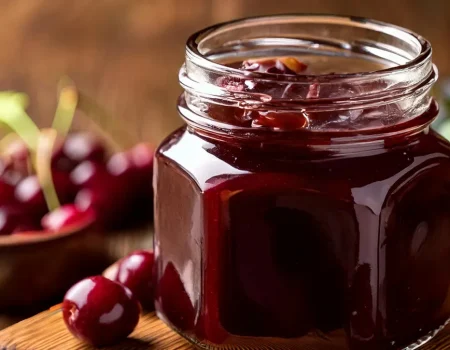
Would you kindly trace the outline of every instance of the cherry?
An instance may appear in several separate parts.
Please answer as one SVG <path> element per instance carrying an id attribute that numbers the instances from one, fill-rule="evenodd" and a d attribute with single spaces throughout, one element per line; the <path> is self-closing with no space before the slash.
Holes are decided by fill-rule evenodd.
<path id="1" fill-rule="evenodd" d="M 63 148 L 63 152 L 69 159 L 77 162 L 81 162 L 85 160 L 99 161 L 100 162 L 104 160 L 105 156 L 105 150 L 103 146 L 93 135 L 86 133 L 76 133 L 68 136 L 64 143 Z"/>
<path id="2" fill-rule="evenodd" d="M 22 232 L 27 231 L 37 231 L 41 230 L 38 217 L 25 212 L 19 205 L 15 204 L 8 205 L 4 205 L 0 207 L 0 235 L 5 235 L 9 234 Z"/>
<path id="3" fill-rule="evenodd" d="M 72 286 L 66 294 L 62 306 L 63 318 L 70 332 L 76 337 L 97 347 L 112 345 L 126 338 L 135 328 L 139 320 L 140 307 L 138 302 L 129 289 L 122 285 L 106 278 L 102 276 L 95 276 L 84 279 Z"/>
<path id="4" fill-rule="evenodd" d="M 96 183 L 100 182 L 107 177 L 106 168 L 103 163 L 94 162 L 89 160 L 87 160 L 77 165 L 70 174 L 70 179 L 76 186 L 81 187 L 89 187 L 96 186 Z"/>
<path id="5" fill-rule="evenodd" d="M 18 201 L 26 206 L 30 212 L 43 214 L 47 212 L 47 205 L 38 179 L 36 175 L 30 175 L 17 184 L 15 191 L 15 196 Z M 61 204 L 73 202 L 76 193 L 76 189 L 72 182 L 70 181 L 69 174 L 61 172 L 53 172 L 52 176 L 56 191 Z"/>
<path id="6" fill-rule="evenodd" d="M 107 169 L 110 174 L 113 175 L 122 186 L 126 185 L 128 189 L 128 207 L 125 213 L 135 225 L 153 216 L 153 191 L 152 186 L 153 164 L 153 150 L 146 145 L 140 144 L 135 147 L 128 152 L 123 152 L 113 155 L 107 164 Z"/>
<path id="7" fill-rule="evenodd" d="M 35 213 L 42 213 L 46 211 L 46 205 L 39 181 L 36 175 L 30 175 L 19 182 L 15 190 L 15 196 L 18 202 L 22 203 Z"/>
<path id="8" fill-rule="evenodd" d="M 0 203 L 3 204 L 8 204 L 14 201 L 15 197 L 14 196 L 14 187 L 8 183 L 0 180 Z"/>
<path id="9" fill-rule="evenodd" d="M 131 180 L 136 174 L 136 170 L 132 161 L 131 155 L 127 152 L 118 152 L 111 157 L 108 161 L 106 165 L 108 172 L 116 177 L 119 177 L 123 179 Z"/>
<path id="10" fill-rule="evenodd" d="M 95 214 L 96 218 L 96 224 L 99 229 L 107 229 L 105 230 L 120 229 L 130 225 L 129 219 L 131 211 L 136 210 L 130 204 L 131 195 L 125 183 L 123 183 L 117 178 L 109 174 L 103 178 L 104 181 L 96 183 L 96 186 L 84 188 L 77 193 L 75 200 L 75 204 L 80 211 L 92 210 Z"/>
<path id="11" fill-rule="evenodd" d="M 71 204 L 67 204 L 60 207 L 47 214 L 42 218 L 41 223 L 43 228 L 49 231 L 57 232 L 63 229 L 67 229 L 83 227 L 95 220 L 95 215 L 93 211 L 89 209 L 85 211 L 79 210 L 75 205 Z"/>
<path id="12" fill-rule="evenodd" d="M 141 143 L 132 148 L 129 153 L 130 153 L 131 161 L 137 173 L 135 175 L 137 183 L 137 193 L 141 195 L 147 202 L 150 198 L 150 203 L 153 197 L 153 189 L 152 184 L 153 172 L 154 154 L 154 150 L 151 146 Z"/>
<path id="13" fill-rule="evenodd" d="M 152 309 L 154 305 L 153 298 L 153 281 L 152 281 L 154 262 L 154 253 L 147 251 L 135 251 L 121 260 L 118 264 L 116 274 L 112 279 L 122 284 L 131 290 L 131 291 L 138 299 L 143 307 L 147 309 Z"/>
<path id="14" fill-rule="evenodd" d="M 71 178 L 73 182 L 82 188 L 75 198 L 75 203 L 81 211 L 90 208 L 96 213 L 97 223 L 102 229 L 118 229 L 132 225 L 136 225 L 152 216 L 153 194 L 152 185 L 153 163 L 153 150 L 149 145 L 139 144 L 127 152 L 116 153 L 109 159 L 105 166 L 97 162 L 86 161 L 77 166 L 71 173 Z"/>
<path id="15" fill-rule="evenodd" d="M 51 168 L 56 170 L 59 171 L 65 172 L 69 172 L 75 168 L 77 166 L 78 162 L 66 156 L 64 152 L 63 147 L 64 146 L 60 145 L 56 147 L 55 148 L 52 155 L 51 164 Z"/>
<path id="16" fill-rule="evenodd" d="M 133 165 L 139 169 L 144 170 L 150 174 L 153 172 L 154 153 L 154 149 L 148 145 L 144 143 L 140 143 L 133 147 L 130 151 L 131 158 Z"/>

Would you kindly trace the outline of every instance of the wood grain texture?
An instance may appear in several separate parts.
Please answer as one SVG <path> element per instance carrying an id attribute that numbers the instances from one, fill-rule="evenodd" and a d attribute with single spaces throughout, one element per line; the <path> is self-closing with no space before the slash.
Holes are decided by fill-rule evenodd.
<path id="1" fill-rule="evenodd" d="M 0 332 L 0 350 L 93 350 L 94 348 L 81 342 L 73 337 L 65 327 L 59 307 L 55 307 L 50 310 L 41 313 L 7 328 Z M 151 350 L 155 349 L 168 350 L 192 350 L 196 348 L 179 335 L 170 329 L 152 313 L 142 316 L 136 329 L 128 339 L 114 346 L 102 348 L 104 350 Z M 450 325 L 443 330 L 432 340 L 421 348 L 421 350 L 450 350 Z M 318 343 L 306 341 L 304 350 L 328 350 L 337 348 L 324 345 L 315 345 Z M 251 346 L 240 347 L 236 346 L 230 346 L 223 348 L 228 350 L 249 349 L 259 350 L 253 341 Z M 277 350 L 276 345 L 272 349 Z"/>
<path id="2" fill-rule="evenodd" d="M 62 315 L 60 309 L 56 309 L 43 312 L 33 317 L 18 323 L 0 332 L 0 350 L 91 350 L 95 348 L 86 345 L 73 337 L 67 330 L 62 319 Z M 158 319 L 154 313 L 143 315 L 136 329 L 129 338 L 116 346 L 103 348 L 103 350 L 138 350 L 163 349 L 190 350 L 195 349 L 186 340 L 171 330 L 162 322 Z"/>

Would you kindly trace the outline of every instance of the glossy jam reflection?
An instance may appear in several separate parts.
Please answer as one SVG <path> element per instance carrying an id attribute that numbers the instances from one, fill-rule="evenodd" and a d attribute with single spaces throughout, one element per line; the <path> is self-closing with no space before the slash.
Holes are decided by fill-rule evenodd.
<path id="1" fill-rule="evenodd" d="M 301 147 L 277 148 L 240 147 L 226 142 L 211 141 L 182 128 L 167 138 L 157 153 L 156 200 L 156 242 L 158 283 L 156 305 L 159 315 L 174 327 L 196 341 L 208 344 L 251 346 L 255 344 L 277 348 L 302 349 L 309 344 L 313 348 L 394 349 L 411 343 L 443 324 L 450 315 L 450 276 L 447 271 L 450 261 L 450 150 L 447 143 L 430 131 L 419 134 L 409 141 L 387 146 L 333 153 L 307 150 Z"/>

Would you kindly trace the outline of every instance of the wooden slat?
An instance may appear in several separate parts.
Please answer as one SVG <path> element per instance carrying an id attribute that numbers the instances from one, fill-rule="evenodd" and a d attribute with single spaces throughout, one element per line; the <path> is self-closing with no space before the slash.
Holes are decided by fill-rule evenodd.
<path id="1" fill-rule="evenodd" d="M 0 332 L 0 350 L 93 350 L 94 348 L 83 343 L 73 337 L 66 328 L 63 321 L 60 309 L 58 307 L 41 313 L 7 328 Z M 151 349 L 176 350 L 193 350 L 194 346 L 189 344 L 185 339 L 168 328 L 163 322 L 158 319 L 154 313 L 143 315 L 136 329 L 129 338 L 121 343 L 111 347 L 101 348 L 105 350 L 147 350 Z M 450 324 L 427 344 L 420 350 L 450 350 Z M 305 343 L 308 350 L 329 350 L 328 345 L 313 343 Z M 246 346 L 240 349 L 259 349 L 254 346 Z M 237 349 L 240 347 L 232 346 L 224 349 Z"/>

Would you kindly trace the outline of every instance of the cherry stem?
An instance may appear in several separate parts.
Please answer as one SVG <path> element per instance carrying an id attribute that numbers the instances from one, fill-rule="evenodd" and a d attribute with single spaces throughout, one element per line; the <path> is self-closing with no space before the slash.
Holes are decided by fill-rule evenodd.
<path id="1" fill-rule="evenodd" d="M 71 127 L 78 102 L 78 93 L 73 83 L 68 77 L 61 79 L 59 84 L 60 90 L 57 107 L 52 125 L 52 128 L 56 130 L 63 138 L 67 135 Z"/>
<path id="2" fill-rule="evenodd" d="M 25 111 L 28 104 L 28 98 L 25 94 L 13 92 L 0 92 L 0 121 L 6 125 L 22 139 L 26 143 L 28 148 L 32 151 L 36 150 L 38 136 L 39 134 L 39 129 Z"/>
<path id="3" fill-rule="evenodd" d="M 42 129 L 39 138 L 37 146 L 35 166 L 36 174 L 42 189 L 49 211 L 51 211 L 59 207 L 60 203 L 57 194 L 53 181 L 51 167 L 50 165 L 53 151 L 53 147 L 57 139 L 58 133 L 55 129 Z"/>

